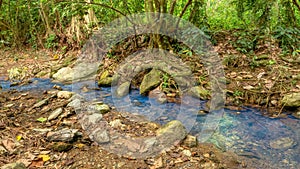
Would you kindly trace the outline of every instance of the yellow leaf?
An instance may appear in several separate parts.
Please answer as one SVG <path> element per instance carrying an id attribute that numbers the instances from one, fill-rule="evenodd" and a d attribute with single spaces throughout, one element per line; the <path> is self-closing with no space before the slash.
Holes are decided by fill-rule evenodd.
<path id="1" fill-rule="evenodd" d="M 77 144 L 74 146 L 80 149 L 84 147 L 85 145 L 86 144 L 78 143 L 80 144 Z"/>
<path id="2" fill-rule="evenodd" d="M 58 58 L 59 60 L 59 55 L 57 54 L 56 53 L 53 57 L 53 59 L 57 60 Z"/>
<path id="3" fill-rule="evenodd" d="M 37 157 L 42 158 L 43 161 L 45 162 L 49 160 L 50 160 L 50 156 L 48 155 L 42 155 L 42 154 Z"/>
<path id="4" fill-rule="evenodd" d="M 19 141 L 23 138 L 21 137 L 23 136 L 19 135 L 17 137 L 16 135 L 16 140 Z"/>

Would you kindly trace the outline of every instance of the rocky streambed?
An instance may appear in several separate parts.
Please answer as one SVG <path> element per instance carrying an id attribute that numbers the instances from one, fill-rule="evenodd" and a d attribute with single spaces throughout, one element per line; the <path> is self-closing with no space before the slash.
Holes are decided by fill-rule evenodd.
<path id="1" fill-rule="evenodd" d="M 189 106 L 185 106 L 184 102 L 179 103 L 173 102 L 161 104 L 158 100 L 141 95 L 139 90 L 131 90 L 125 98 L 114 98 L 114 89 L 110 87 L 99 87 L 95 81 L 83 81 L 70 84 L 53 83 L 50 79 L 32 79 L 31 83 L 21 86 L 10 87 L 10 81 L 1 81 L 2 90 L 1 95 L 1 131 L 2 135 L 1 142 L 2 164 L 17 162 L 21 162 L 27 166 L 46 166 L 50 168 L 56 165 L 63 167 L 107 167 L 116 166 L 120 168 L 141 167 L 163 168 L 167 167 L 178 168 L 185 166 L 189 168 L 285 168 L 299 168 L 300 132 L 299 120 L 291 116 L 284 118 L 271 119 L 264 116 L 258 110 L 247 107 L 242 107 L 238 109 L 224 109 L 216 130 L 212 132 L 211 137 L 203 143 L 197 144 L 197 137 L 199 141 L 204 134 L 200 132 L 207 121 L 207 114 L 199 112 L 199 107 L 205 112 L 206 101 L 196 101 L 192 98 L 182 99 L 189 101 Z M 75 161 L 77 153 L 88 159 Z M 38 149 L 32 148 L 29 144 L 35 144 Z M 212 142 L 217 148 L 210 147 Z M 51 157 L 48 160 L 42 157 Z M 194 103 L 198 106 L 190 106 Z"/>

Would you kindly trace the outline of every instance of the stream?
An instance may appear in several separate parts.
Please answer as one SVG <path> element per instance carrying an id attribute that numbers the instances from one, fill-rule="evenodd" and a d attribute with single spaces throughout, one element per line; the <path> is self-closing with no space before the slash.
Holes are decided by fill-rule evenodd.
<path id="1" fill-rule="evenodd" d="M 242 111 L 234 111 L 226 108 L 219 123 L 218 128 L 211 137 L 206 141 L 212 143 L 222 150 L 231 151 L 235 152 L 237 155 L 245 157 L 251 161 L 248 165 L 249 168 L 283 168 L 300 169 L 300 120 L 290 116 L 286 118 L 281 118 L 273 119 L 262 116 L 262 112 L 250 107 L 242 107 Z M 128 96 L 122 99 L 114 98 L 111 93 L 114 88 L 109 87 L 96 90 L 97 84 L 93 81 L 87 81 L 70 84 L 55 83 L 48 79 L 40 79 L 34 78 L 30 84 L 10 87 L 11 83 L 0 79 L 0 84 L 4 90 L 8 90 L 15 89 L 19 91 L 39 91 L 50 90 L 55 84 L 61 86 L 63 90 L 73 91 L 83 96 L 88 100 L 93 100 L 102 101 L 108 105 L 116 107 L 118 111 L 123 111 L 140 114 L 148 118 L 149 120 L 164 124 L 174 119 L 180 120 L 191 134 L 201 137 L 201 128 L 205 120 L 206 116 L 197 114 L 196 106 L 189 106 L 190 103 L 199 105 L 201 107 L 205 106 L 206 101 L 200 101 L 196 99 L 188 98 L 184 100 L 189 100 L 189 104 L 186 105 L 173 103 L 159 104 L 153 99 L 140 95 L 138 90 L 132 90 Z M 84 85 L 91 90 L 83 92 L 81 90 Z"/>

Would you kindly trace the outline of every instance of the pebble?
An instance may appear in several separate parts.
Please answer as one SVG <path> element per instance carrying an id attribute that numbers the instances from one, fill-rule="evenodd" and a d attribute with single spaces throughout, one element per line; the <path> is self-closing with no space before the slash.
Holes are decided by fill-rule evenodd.
<path id="1" fill-rule="evenodd" d="M 49 121 L 55 119 L 60 115 L 62 115 L 60 114 L 64 111 L 63 110 L 62 108 L 58 108 L 55 110 L 49 115 L 48 120 Z"/>
<path id="2" fill-rule="evenodd" d="M 52 141 L 59 141 L 68 142 L 73 140 L 76 135 L 78 131 L 78 129 L 72 129 L 64 128 L 64 129 L 52 132 L 48 132 L 47 135 L 47 140 Z"/>
<path id="3" fill-rule="evenodd" d="M 183 150 L 182 153 L 187 156 L 190 157 L 192 154 L 190 150 Z"/>
<path id="4" fill-rule="evenodd" d="M 57 93 L 57 97 L 60 99 L 70 99 L 72 97 L 73 93 L 69 91 L 60 91 Z"/>
<path id="5" fill-rule="evenodd" d="M 190 135 L 186 135 L 188 136 L 184 139 L 183 144 L 184 146 L 192 148 L 190 147 L 193 147 L 197 146 L 198 143 L 197 138 L 197 137 Z"/>

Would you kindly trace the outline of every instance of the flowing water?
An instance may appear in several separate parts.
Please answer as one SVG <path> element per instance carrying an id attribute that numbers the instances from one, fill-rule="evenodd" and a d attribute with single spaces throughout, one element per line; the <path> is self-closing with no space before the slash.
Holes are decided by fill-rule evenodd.
<path id="1" fill-rule="evenodd" d="M 233 151 L 239 155 L 249 159 L 248 167 L 261 169 L 263 168 L 270 169 L 268 168 L 300 169 L 300 120 L 292 117 L 275 119 L 272 119 L 262 116 L 258 110 L 244 106 L 242 111 L 225 110 L 219 123 L 218 128 L 207 142 L 214 143 L 219 149 Z M 183 122 L 190 133 L 201 138 L 201 128 L 206 120 L 206 116 L 196 114 L 198 110 L 205 105 L 205 101 L 201 101 L 190 98 L 184 98 L 187 104 L 177 104 L 173 103 L 159 104 L 153 99 L 139 95 L 139 90 L 132 90 L 128 96 L 122 99 L 114 98 L 111 93 L 114 88 L 102 88 L 99 90 L 94 90 L 97 85 L 92 81 L 81 82 L 73 84 L 67 85 L 56 83 L 52 83 L 50 79 L 32 79 L 32 83 L 26 85 L 10 87 L 10 82 L 6 81 L 0 80 L 0 84 L 4 90 L 13 89 L 21 91 L 31 91 L 48 90 L 52 88 L 54 84 L 61 86 L 65 90 L 74 91 L 82 95 L 88 100 L 94 100 L 101 101 L 115 107 L 120 111 L 125 111 L 146 116 L 149 120 L 164 124 L 170 120 L 177 119 Z M 93 90 L 82 92 L 83 85 Z"/>

